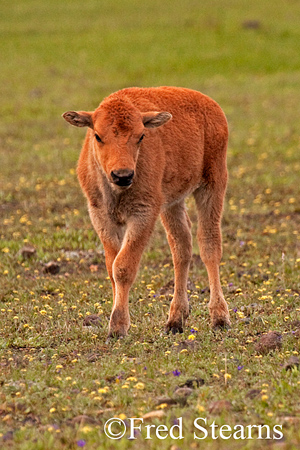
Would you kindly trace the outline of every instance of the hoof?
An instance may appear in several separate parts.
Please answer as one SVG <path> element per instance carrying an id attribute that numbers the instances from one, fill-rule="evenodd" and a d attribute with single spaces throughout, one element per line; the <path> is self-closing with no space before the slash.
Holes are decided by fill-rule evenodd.
<path id="1" fill-rule="evenodd" d="M 106 345 L 109 345 L 115 343 L 120 340 L 123 339 L 124 339 L 125 336 L 117 336 L 113 335 L 115 336 L 108 336 L 105 342 Z"/>
<path id="2" fill-rule="evenodd" d="M 170 332 L 174 335 L 178 333 L 183 333 L 183 328 L 182 324 L 175 324 L 167 323 L 165 329 L 166 334 L 169 334 Z"/>
<path id="3" fill-rule="evenodd" d="M 231 328 L 231 324 L 229 319 L 227 318 L 223 318 L 219 317 L 217 318 L 213 318 L 211 322 L 212 329 L 215 330 L 226 330 Z"/>
<path id="4" fill-rule="evenodd" d="M 108 344 L 114 341 L 125 338 L 125 336 L 128 334 L 120 333 L 115 331 L 113 332 L 109 332 L 108 336 L 105 343 Z"/>
<path id="5" fill-rule="evenodd" d="M 181 327 L 171 327 L 168 333 L 170 332 L 174 335 L 178 333 L 181 333 L 179 334 L 183 333 L 183 328 Z"/>

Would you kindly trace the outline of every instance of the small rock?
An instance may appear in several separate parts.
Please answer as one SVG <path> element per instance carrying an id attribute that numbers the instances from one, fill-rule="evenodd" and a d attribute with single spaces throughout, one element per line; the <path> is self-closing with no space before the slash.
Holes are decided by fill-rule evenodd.
<path id="1" fill-rule="evenodd" d="M 181 448 L 174 444 L 170 447 L 170 450 L 181 450 Z"/>
<path id="2" fill-rule="evenodd" d="M 45 264 L 44 269 L 44 273 L 50 274 L 54 275 L 59 273 L 60 269 L 60 268 L 59 264 L 53 261 L 48 262 L 50 263 Z"/>
<path id="3" fill-rule="evenodd" d="M 162 410 L 154 410 L 156 411 L 151 411 L 143 415 L 142 417 L 144 420 L 161 419 L 165 416 L 165 412 Z"/>
<path id="4" fill-rule="evenodd" d="M 171 406 L 177 404 L 177 401 L 174 399 L 167 397 L 158 397 L 155 406 L 157 407 L 161 405 L 165 404 L 169 406 Z"/>
<path id="5" fill-rule="evenodd" d="M 36 250 L 34 246 L 30 244 L 27 244 L 22 247 L 22 248 L 19 252 L 19 253 L 24 259 L 28 259 L 35 255 L 36 254 Z"/>
<path id="6" fill-rule="evenodd" d="M 174 395 L 177 397 L 186 397 L 190 396 L 193 392 L 193 389 L 186 387 L 178 387 L 175 391 Z"/>
<path id="7" fill-rule="evenodd" d="M 107 409 L 102 409 L 97 411 L 96 414 L 97 415 L 102 415 L 108 412 L 111 412 L 115 410 L 115 408 L 105 408 Z"/>
<path id="8" fill-rule="evenodd" d="M 220 400 L 213 402 L 210 404 L 208 409 L 211 414 L 216 415 L 222 414 L 222 412 L 227 411 L 231 411 L 232 409 L 232 405 L 230 401 L 226 400 L 222 399 L 224 400 Z"/>
<path id="9" fill-rule="evenodd" d="M 299 368 L 300 364 L 300 359 L 296 356 L 291 356 L 288 360 L 284 365 L 285 370 L 292 370 L 294 368 Z"/>
<path id="10" fill-rule="evenodd" d="M 300 418 L 296 416 L 283 416 L 285 417 L 281 417 L 280 419 L 283 424 L 296 425 L 298 425 L 300 420 Z"/>
<path id="11" fill-rule="evenodd" d="M 259 353 L 264 354 L 266 354 L 277 349 L 281 349 L 282 345 L 282 336 L 279 332 L 273 331 L 271 331 L 261 337 L 257 342 L 255 346 L 255 350 Z"/>
<path id="12" fill-rule="evenodd" d="M 71 259 L 76 259 L 80 258 L 80 254 L 79 251 L 65 251 L 64 254 L 66 258 Z"/>
<path id="13" fill-rule="evenodd" d="M 174 395 L 174 397 L 176 400 L 182 407 L 186 405 L 188 397 L 193 393 L 193 389 L 186 387 L 179 387 L 175 390 Z"/>
<path id="14" fill-rule="evenodd" d="M 204 379 L 200 378 L 193 378 L 185 381 L 185 383 L 180 385 L 180 387 L 185 387 L 193 389 L 201 386 L 205 384 L 205 383 Z"/>
<path id="15" fill-rule="evenodd" d="M 101 325 L 101 320 L 99 316 L 95 314 L 93 314 L 85 317 L 83 321 L 83 326 L 94 326 L 100 327 Z"/>
<path id="16" fill-rule="evenodd" d="M 93 418 L 87 415 L 80 415 L 78 416 L 77 416 L 72 419 L 72 423 L 75 424 L 79 423 L 80 424 L 95 424 L 99 422 Z"/>

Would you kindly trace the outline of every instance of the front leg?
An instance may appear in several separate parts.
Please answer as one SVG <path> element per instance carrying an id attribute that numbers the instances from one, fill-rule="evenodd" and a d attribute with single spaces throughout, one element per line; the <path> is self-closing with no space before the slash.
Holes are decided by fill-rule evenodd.
<path id="1" fill-rule="evenodd" d="M 130 326 L 129 305 L 129 291 L 136 277 L 141 257 L 145 247 L 148 242 L 154 227 L 155 222 L 158 214 L 151 213 L 148 217 L 133 217 L 129 220 L 121 248 L 114 261 L 112 269 L 115 286 L 115 299 L 109 325 L 109 337 L 115 336 L 118 337 L 126 335 Z"/>
<path id="2" fill-rule="evenodd" d="M 108 274 L 112 285 L 113 297 L 113 305 L 115 302 L 115 283 L 113 275 L 113 264 L 115 259 L 121 248 L 122 242 L 124 236 L 124 232 L 123 227 L 117 225 L 111 221 L 104 208 L 102 209 L 98 208 L 94 208 L 90 206 L 89 211 L 91 220 L 94 227 L 102 243 L 104 249 L 105 257 L 105 261 Z"/>

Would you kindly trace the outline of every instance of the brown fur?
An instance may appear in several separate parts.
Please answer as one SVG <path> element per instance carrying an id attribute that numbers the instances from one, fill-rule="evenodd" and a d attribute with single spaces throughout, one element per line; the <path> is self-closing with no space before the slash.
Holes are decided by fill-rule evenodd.
<path id="1" fill-rule="evenodd" d="M 128 88 L 112 94 L 104 100 L 94 112 L 67 112 L 62 116 L 73 125 L 89 127 L 79 160 L 77 173 L 81 187 L 87 198 L 91 220 L 104 246 L 107 270 L 111 280 L 113 292 L 113 307 L 110 320 L 109 335 L 125 336 L 130 326 L 129 305 L 129 291 L 135 279 L 141 257 L 159 215 L 166 230 L 168 240 L 173 256 L 175 276 L 175 289 L 166 326 L 167 331 L 181 331 L 189 312 L 187 293 L 188 272 L 192 254 L 191 225 L 183 200 L 190 194 L 194 194 L 198 213 L 198 239 L 201 257 L 207 269 L 210 287 L 209 311 L 213 327 L 230 325 L 228 308 L 222 292 L 219 276 L 219 265 L 222 253 L 220 224 L 227 181 L 226 154 L 228 137 L 228 129 L 226 119 L 219 105 L 207 96 L 189 89 L 170 87 L 154 88 Z M 119 186 L 113 182 L 113 173 L 125 176 L 135 171 L 131 186 Z M 145 139 L 139 142 L 143 134 Z"/>

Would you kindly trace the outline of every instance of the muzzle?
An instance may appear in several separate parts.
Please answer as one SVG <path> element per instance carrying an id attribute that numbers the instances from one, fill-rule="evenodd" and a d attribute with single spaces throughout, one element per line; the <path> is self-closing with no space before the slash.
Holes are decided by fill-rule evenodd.
<path id="1" fill-rule="evenodd" d="M 111 176 L 112 182 L 118 186 L 123 187 L 127 187 L 131 185 L 133 181 L 134 174 L 134 170 L 128 169 L 119 169 L 121 170 L 116 170 L 111 172 Z"/>

